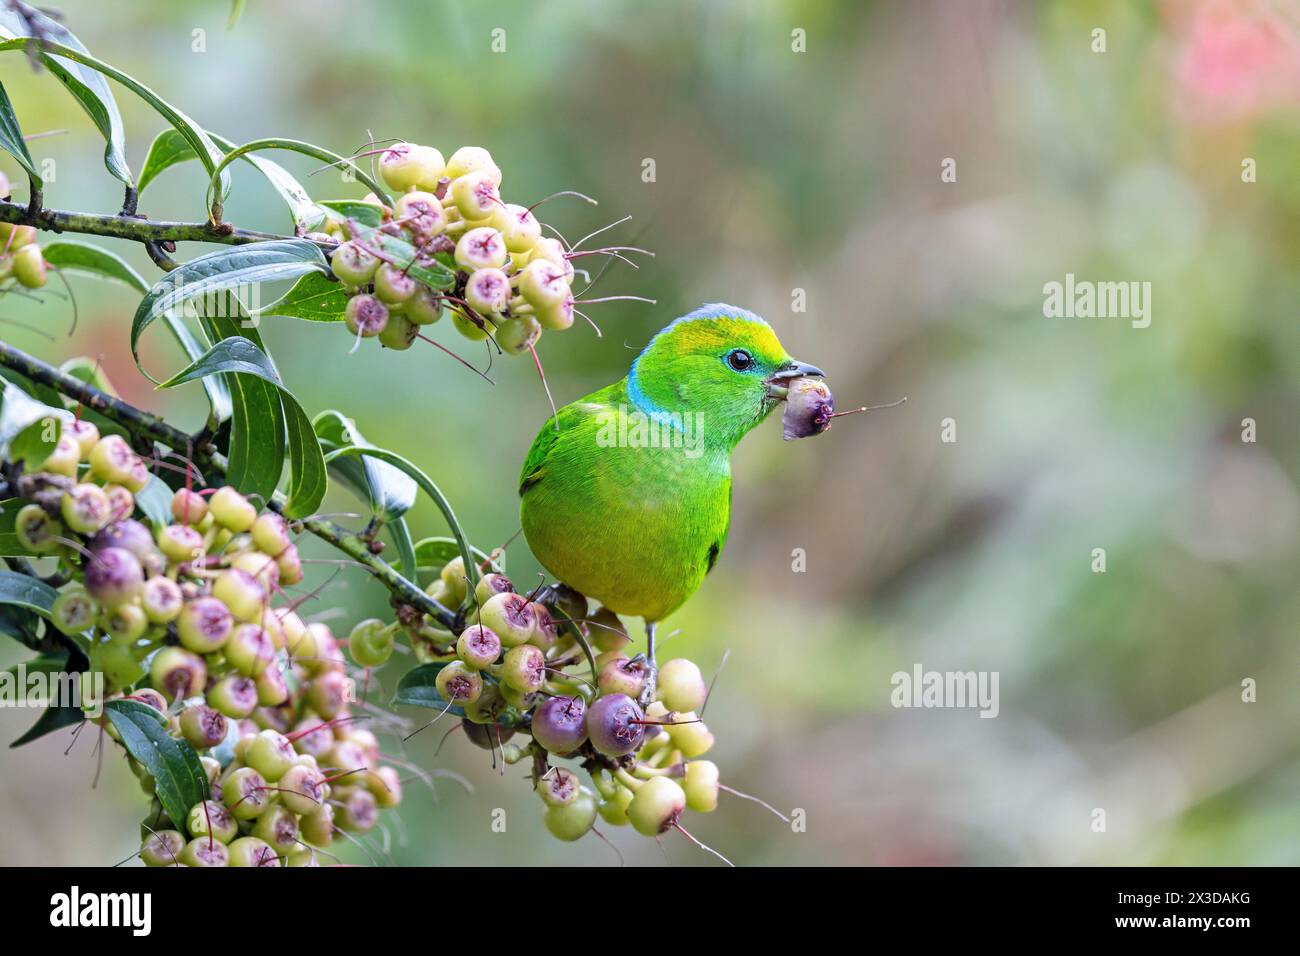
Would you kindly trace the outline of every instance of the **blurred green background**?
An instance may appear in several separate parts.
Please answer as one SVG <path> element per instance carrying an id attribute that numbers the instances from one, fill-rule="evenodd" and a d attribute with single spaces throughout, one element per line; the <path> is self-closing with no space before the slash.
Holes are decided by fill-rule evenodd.
<path id="1" fill-rule="evenodd" d="M 559 198 L 540 210 L 569 239 L 631 214 L 609 237 L 655 250 L 639 272 L 615 263 L 597 288 L 659 299 L 593 307 L 603 338 L 585 324 L 543 337 L 540 352 L 561 404 L 619 377 L 655 329 L 704 301 L 732 301 L 768 316 L 791 353 L 826 369 L 842 408 L 909 396 L 905 407 L 844 419 L 818 440 L 786 444 L 772 420 L 737 451 L 732 536 L 716 572 L 670 623 L 666 656 L 689 655 L 709 673 L 731 652 L 707 711 L 725 783 L 808 815 L 804 833 L 725 793 L 719 811 L 686 825 L 740 864 L 1293 864 L 1300 858 L 1297 670 L 1300 432 L 1300 273 L 1300 11 L 1294 2 L 631 3 L 253 2 L 231 32 L 225 3 L 62 0 L 65 22 L 95 54 L 149 84 L 208 128 L 238 142 L 278 134 L 349 152 L 374 137 L 489 147 L 504 170 L 506 199 L 527 203 L 564 188 L 595 195 L 599 208 Z M 342 329 L 271 318 L 262 329 L 283 375 L 309 412 L 342 408 L 372 441 L 410 456 L 443 486 L 477 545 L 504 543 L 517 529 L 517 469 L 549 407 L 529 361 L 497 358 L 491 387 L 427 345 L 400 354 L 352 346 Z M 436 796 L 411 784 L 387 848 L 398 864 L 616 863 L 598 839 L 563 846 L 547 837 L 519 766 L 501 775 L 458 734 L 434 757 L 440 726 L 410 741 L 411 762 L 464 774 L 475 795 L 444 778 Z M 145 800 L 115 748 L 94 791 L 92 744 L 56 735 L 3 755 L 0 864 L 113 863 L 133 852 Z M 4 301 L 0 336 L 47 358 L 97 355 L 120 392 L 190 429 L 203 419 L 201 389 L 156 394 L 131 363 L 126 333 L 135 302 L 125 291 L 74 278 L 81 323 L 71 338 L 66 300 Z M 11 52 L 0 69 L 26 133 L 66 129 L 31 146 L 58 165 L 45 199 L 52 208 L 116 211 L 122 196 L 101 163 L 102 141 L 64 89 Z M 1000 715 L 890 707 L 891 674 L 923 667 L 1000 673 Z M 1070 272 L 1082 279 L 1152 283 L 1152 323 L 1044 317 L 1042 286 Z M 165 172 L 140 206 L 156 218 L 202 219 L 205 179 L 194 163 Z M 285 207 L 252 169 L 238 166 L 226 217 L 247 228 L 287 231 Z M 386 594 L 357 570 L 344 570 L 322 600 L 338 628 L 386 610 Z M 604 827 L 630 863 L 715 863 L 674 834 L 655 842 Z M 132 165 L 137 169 L 161 121 L 119 87 Z M 361 194 L 312 162 L 280 154 L 319 199 Z M 149 332 L 142 359 L 155 375 L 182 366 L 164 332 Z M 537 567 L 518 540 L 507 558 L 515 582 L 532 581 Z M 444 530 L 425 501 L 412 516 L 417 537 Z M 0 710 L 6 741 L 27 728 L 31 712 Z M 141 248 L 99 239 L 154 276 Z M 481 361 L 444 323 L 435 337 Z M 1242 419 L 1256 421 L 1258 442 L 1241 442 Z M 492 832 L 492 809 L 507 810 L 507 832 Z M 1093 548 L 1106 549 L 1107 572 L 1092 573 Z M 1240 700 L 1245 678 L 1258 682 L 1258 702 Z M 939 440 L 943 419 L 955 419 L 957 442 Z M 944 159 L 956 159 L 957 182 L 940 181 Z M 491 52 L 493 29 L 505 29 L 506 52 Z M 1257 182 L 1242 182 L 1243 159 L 1255 159 Z M 807 572 L 791 571 L 794 549 L 806 550 Z M 1093 832 L 1093 808 L 1106 810 L 1106 833 Z M 806 53 L 791 50 L 794 29 L 806 30 Z M 327 510 L 357 509 L 340 490 Z"/>

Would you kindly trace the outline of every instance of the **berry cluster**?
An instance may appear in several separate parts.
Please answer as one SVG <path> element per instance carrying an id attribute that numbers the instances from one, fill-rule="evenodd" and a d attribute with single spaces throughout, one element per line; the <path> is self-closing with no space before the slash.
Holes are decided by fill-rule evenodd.
<path id="1" fill-rule="evenodd" d="M 459 708 L 466 736 L 483 748 L 500 752 L 508 765 L 531 758 L 533 784 L 544 805 L 544 826 L 560 840 L 574 841 L 593 829 L 598 817 L 613 825 L 628 825 L 650 837 L 678 828 L 685 809 L 708 813 L 716 807 L 720 786 L 718 766 L 703 758 L 715 740 L 698 715 L 709 690 L 698 666 L 684 658 L 669 659 L 656 670 L 643 654 L 628 655 L 629 634 L 617 614 L 605 607 L 591 612 L 584 596 L 564 586 L 547 587 L 533 595 L 518 594 L 505 574 L 485 573 L 470 595 L 462 559 L 449 561 L 426 592 L 449 607 L 468 603 L 468 624 L 455 639 L 424 624 L 409 629 L 417 646 L 425 641 L 424 659 L 437 661 L 436 690 L 448 709 Z M 551 758 L 573 758 L 589 775 L 592 787 L 583 784 L 571 768 L 551 764 Z"/>
<path id="2" fill-rule="evenodd" d="M 39 289 L 47 283 L 47 264 L 36 241 L 36 231 L 33 226 L 0 222 L 0 286 L 12 279 L 26 289 Z M 8 178 L 0 172 L 0 196 L 9 197 L 11 189 Z"/>
<path id="3" fill-rule="evenodd" d="M 423 327 L 439 320 L 446 309 L 456 330 L 473 342 L 492 338 L 504 353 L 515 354 L 529 351 L 545 329 L 563 330 L 574 323 L 573 256 L 557 238 L 542 237 L 542 225 L 530 209 L 501 200 L 502 172 L 486 149 L 473 146 L 460 147 L 446 161 L 435 147 L 399 142 L 380 151 L 378 166 L 382 179 L 398 196 L 391 207 L 381 205 L 381 234 L 401 237 L 415 249 L 415 259 L 406 266 L 394 260 L 356 223 L 333 220 L 315 238 L 339 242 L 331 255 L 332 271 L 351 291 L 344 318 L 349 332 L 360 338 L 377 337 L 386 348 L 408 349 Z M 448 290 L 433 289 L 412 275 L 410 266 L 438 262 L 456 272 L 455 286 Z M 380 204 L 372 193 L 365 201 Z"/>
<path id="4" fill-rule="evenodd" d="M 349 723 L 350 684 L 340 646 L 325 624 L 304 622 L 291 605 L 277 606 L 272 599 L 303 578 L 302 563 L 285 519 L 227 486 L 207 494 L 181 488 L 171 498 L 172 521 L 154 532 L 133 517 L 135 498 L 150 478 L 144 463 L 119 435 L 100 436 L 93 423 L 68 422 L 52 455 L 18 482 L 28 500 L 15 517 L 15 532 L 21 544 L 35 555 L 57 556 L 72 578 L 52 606 L 52 618 L 63 633 L 89 635 L 90 671 L 104 674 L 106 699 L 123 697 L 150 705 L 166 716 L 171 735 L 188 743 L 199 755 L 211 781 L 211 798 L 194 806 L 185 820 L 168 820 L 159 806 L 144 823 L 147 836 L 141 855 L 150 865 L 315 865 L 316 849 L 328 846 L 337 830 L 366 832 L 376 824 L 378 811 L 400 802 L 402 784 L 394 768 L 381 765 L 376 735 Z M 131 759 L 147 793 L 155 790 L 147 769 Z"/>

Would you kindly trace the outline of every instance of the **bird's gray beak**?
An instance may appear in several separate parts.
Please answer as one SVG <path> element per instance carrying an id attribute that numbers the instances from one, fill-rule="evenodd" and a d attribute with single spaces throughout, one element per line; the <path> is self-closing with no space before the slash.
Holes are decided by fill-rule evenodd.
<path id="1" fill-rule="evenodd" d="M 806 376 L 825 377 L 825 373 L 817 367 L 807 363 L 791 360 L 782 366 L 774 373 L 765 380 L 768 397 L 778 400 L 785 400 L 787 392 L 785 383 L 792 379 Z"/>

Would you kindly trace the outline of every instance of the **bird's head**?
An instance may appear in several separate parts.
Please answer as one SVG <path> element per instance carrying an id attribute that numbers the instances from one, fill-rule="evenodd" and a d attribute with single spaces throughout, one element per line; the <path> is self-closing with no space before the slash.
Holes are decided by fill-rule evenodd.
<path id="1" fill-rule="evenodd" d="M 785 397 L 782 382 L 801 375 L 824 375 L 819 368 L 791 359 L 768 323 L 748 310 L 723 304 L 709 304 L 671 323 L 657 334 L 634 361 L 626 381 L 630 399 L 647 415 L 680 413 L 698 415 L 708 443 L 732 447 L 759 422 Z"/>

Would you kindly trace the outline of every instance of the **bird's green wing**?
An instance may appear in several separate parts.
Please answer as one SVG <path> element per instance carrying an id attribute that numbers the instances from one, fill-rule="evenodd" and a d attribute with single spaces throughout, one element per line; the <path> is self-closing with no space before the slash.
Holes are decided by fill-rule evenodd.
<path id="1" fill-rule="evenodd" d="M 549 455 L 562 434 L 567 430 L 579 427 L 589 418 L 615 406 L 622 389 L 622 381 L 591 394 L 560 409 L 539 431 L 524 461 L 519 480 L 519 493 L 521 498 L 526 491 L 544 478 Z"/>
<path id="2" fill-rule="evenodd" d="M 730 521 L 731 479 L 727 478 L 727 523 L 720 536 L 711 545 L 706 558 L 706 575 L 712 571 L 724 547 L 729 533 Z"/>

